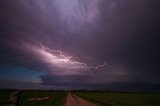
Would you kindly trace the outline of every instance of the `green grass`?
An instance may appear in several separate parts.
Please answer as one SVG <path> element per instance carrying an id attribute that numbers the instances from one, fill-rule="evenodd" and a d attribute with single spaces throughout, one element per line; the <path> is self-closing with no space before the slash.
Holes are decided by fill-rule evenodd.
<path id="1" fill-rule="evenodd" d="M 10 97 L 10 96 L 13 91 L 7 90 L 0 90 L 0 101 L 8 101 Z"/>
<path id="2" fill-rule="evenodd" d="M 98 104 L 100 105 L 111 106 L 160 106 L 160 94 L 137 94 L 121 93 L 74 93 L 77 95 L 85 99 Z"/>
<path id="3" fill-rule="evenodd" d="M 47 91 L 38 91 L 34 90 L 36 91 L 22 91 L 22 94 L 21 94 L 19 102 L 19 106 L 61 106 L 65 103 L 67 95 L 67 92 L 63 92 Z M 0 90 L 0 101 L 8 101 L 10 97 L 10 95 L 15 91 L 10 90 Z M 39 98 L 48 97 L 46 96 L 53 97 L 52 99 L 48 100 L 31 101 L 29 101 L 30 98 L 34 98 L 38 97 Z M 6 105 L 8 104 L 4 105 L 4 106 L 8 106 Z M 1 103 L 0 105 L 1 106 Z"/>
<path id="4" fill-rule="evenodd" d="M 50 105 L 58 106 L 62 106 L 64 103 L 66 99 L 67 93 L 63 92 L 59 92 L 43 91 L 26 91 L 22 93 L 19 104 L 21 106 L 52 106 Z M 42 97 L 47 97 L 45 96 L 50 96 L 54 97 L 53 99 L 49 100 L 31 101 L 29 101 L 29 98 Z"/>
<path id="5" fill-rule="evenodd" d="M 65 104 L 68 92 L 67 94 L 67 92 L 63 93 L 65 92 L 61 93 L 57 93 L 55 97 L 56 98 L 54 104 L 54 106 L 63 106 L 61 105 Z"/>
<path id="6" fill-rule="evenodd" d="M 83 93 L 75 92 L 76 95 L 81 97 L 87 100 L 95 103 L 100 105 L 109 106 L 160 106 L 160 94 L 142 94 L 124 93 Z M 23 91 L 21 97 L 20 96 L 19 106 L 61 106 L 65 103 L 67 95 L 67 92 L 63 92 L 47 91 Z M 0 90 L 0 101 L 8 101 L 11 93 L 15 91 L 5 90 Z M 47 97 L 45 96 L 50 96 L 54 97 L 53 99 L 49 100 L 31 101 L 29 101 L 29 98 L 42 97 Z"/>

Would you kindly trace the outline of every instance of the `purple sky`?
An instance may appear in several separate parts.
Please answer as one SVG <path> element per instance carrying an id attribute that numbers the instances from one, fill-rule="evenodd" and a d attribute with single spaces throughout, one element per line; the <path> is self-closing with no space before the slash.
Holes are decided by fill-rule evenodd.
<path id="1" fill-rule="evenodd" d="M 113 88 L 125 83 L 125 87 L 127 88 L 132 85 L 138 84 L 142 85 L 153 84 L 156 86 L 160 86 L 160 73 L 159 62 L 160 58 L 158 37 L 160 34 L 159 30 L 160 20 L 160 15 L 159 10 L 160 4 L 159 0 L 18 0 L 1 0 L 0 5 L 0 80 L 1 88 L 7 87 L 5 88 L 48 89 L 56 89 L 63 88 L 67 89 L 82 88 L 102 89 Z"/>

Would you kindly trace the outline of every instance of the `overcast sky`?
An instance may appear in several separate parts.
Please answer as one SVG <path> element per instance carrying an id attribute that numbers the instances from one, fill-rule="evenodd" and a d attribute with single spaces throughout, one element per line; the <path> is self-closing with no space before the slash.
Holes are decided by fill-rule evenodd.
<path id="1" fill-rule="evenodd" d="M 149 86 L 151 84 L 156 86 L 160 86 L 160 63 L 159 40 L 158 38 L 160 34 L 159 28 L 160 22 L 160 0 L 0 0 L 0 80 L 1 88 L 7 88 L 46 89 L 72 89 L 79 88 L 104 89 L 113 88 L 125 83 L 126 88 L 136 84 Z"/>

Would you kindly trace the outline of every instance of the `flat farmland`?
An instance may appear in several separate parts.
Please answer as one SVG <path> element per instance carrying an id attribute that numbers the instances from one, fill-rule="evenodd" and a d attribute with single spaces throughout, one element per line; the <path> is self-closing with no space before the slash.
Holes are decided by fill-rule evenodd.
<path id="1" fill-rule="evenodd" d="M 20 106 L 61 106 L 65 103 L 67 95 L 67 92 L 49 91 L 42 91 L 35 90 L 31 91 L 22 91 L 18 104 Z M 9 101 L 10 96 L 14 91 L 5 90 L 1 90 L 0 93 L 0 101 Z M 2 104 L 5 106 L 7 105 Z M 1 103 L 0 105 L 1 106 Z"/>
<path id="2" fill-rule="evenodd" d="M 19 103 L 20 106 L 60 106 L 64 104 L 66 99 L 67 93 L 65 92 L 60 92 L 44 91 L 26 91 L 22 93 Z"/>
<path id="3" fill-rule="evenodd" d="M 0 90 L 0 101 L 5 101 L 9 100 L 10 96 L 13 91 L 9 90 Z"/>
<path id="4" fill-rule="evenodd" d="M 87 100 L 92 102 L 95 103 L 96 103 L 103 106 L 160 106 L 160 94 L 144 94 L 128 93 L 73 93 L 80 97 Z"/>
<path id="5" fill-rule="evenodd" d="M 95 106 L 119 106 L 160 106 L 160 93 L 154 93 L 156 94 L 150 93 L 127 93 L 105 93 L 89 92 L 91 91 L 83 92 L 63 91 L 45 90 L 29 90 L 25 91 L 26 90 L 22 91 L 18 104 L 20 106 Z M 14 91 L 15 90 L 0 90 L 0 102 L 3 101 L 9 101 L 10 96 L 11 96 Z M 1 105 L 0 103 L 0 106 L 9 106 L 7 105 Z"/>

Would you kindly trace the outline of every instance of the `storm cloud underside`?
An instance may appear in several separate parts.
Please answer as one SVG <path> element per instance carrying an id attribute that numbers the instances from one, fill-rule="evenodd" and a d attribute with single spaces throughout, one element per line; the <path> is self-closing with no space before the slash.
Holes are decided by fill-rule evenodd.
<path id="1" fill-rule="evenodd" d="M 35 82 L 28 81 L 24 82 L 31 86 L 35 84 L 35 88 L 42 87 L 42 89 L 55 88 L 92 88 L 94 89 L 99 88 L 104 89 L 115 83 L 122 84 L 126 83 L 128 86 L 133 84 L 154 84 L 159 85 L 160 81 L 159 77 L 160 73 L 159 62 L 160 59 L 158 35 L 159 37 L 159 22 L 160 24 L 159 6 L 160 2 L 157 0 L 151 1 L 153 0 L 44 0 L 22 0 L 18 1 L 8 0 L 1 0 L 0 5 L 0 68 L 1 74 L 6 69 L 6 77 L 0 77 L 0 83 L 3 83 L 3 87 L 11 87 L 12 83 L 17 88 L 27 88 L 26 85 L 20 87 L 13 82 L 15 81 L 10 81 L 10 79 L 6 79 L 8 74 L 12 71 L 16 70 L 20 70 L 19 67 L 25 70 L 25 71 L 30 70 L 29 72 L 38 72 L 35 76 Z M 61 50 L 65 56 L 70 57 L 72 61 L 85 63 L 89 66 L 94 66 L 102 64 L 106 61 L 107 65 L 96 70 L 85 70 L 82 68 L 82 64 L 77 63 L 73 64 L 66 64 L 56 65 L 58 60 L 51 63 L 51 58 L 53 54 L 43 50 L 40 42 L 48 48 L 56 50 Z M 16 81 L 23 82 L 17 75 Z M 9 83 L 4 84 L 5 80 Z M 17 71 L 17 73 L 21 73 L 21 71 Z"/>

